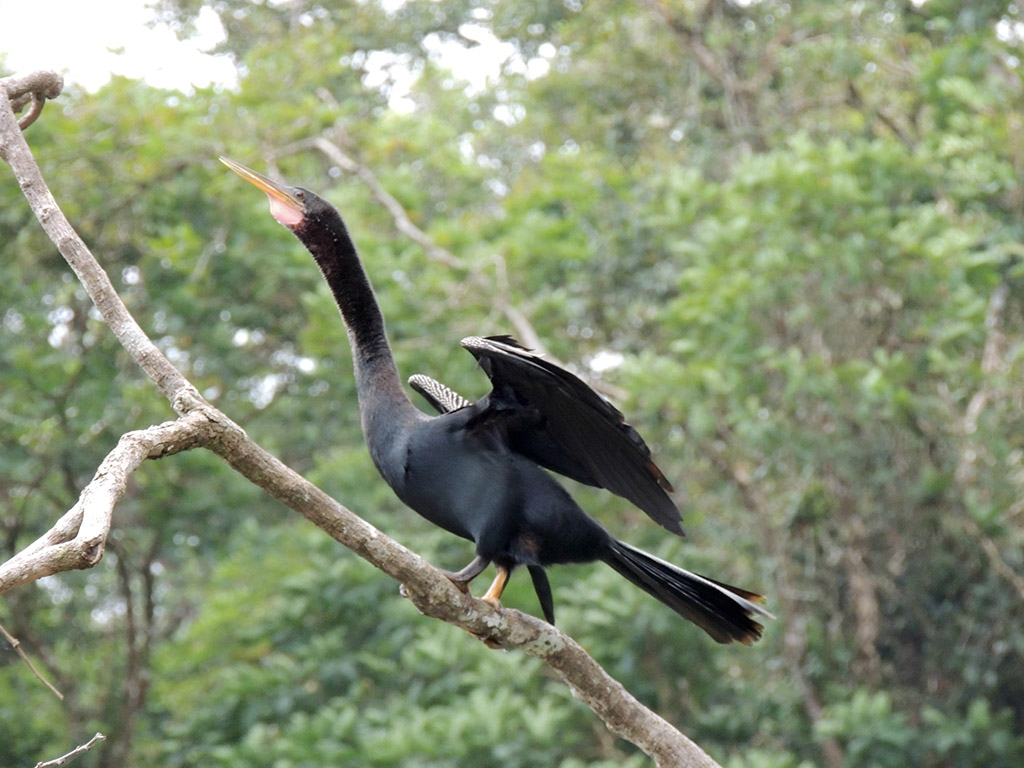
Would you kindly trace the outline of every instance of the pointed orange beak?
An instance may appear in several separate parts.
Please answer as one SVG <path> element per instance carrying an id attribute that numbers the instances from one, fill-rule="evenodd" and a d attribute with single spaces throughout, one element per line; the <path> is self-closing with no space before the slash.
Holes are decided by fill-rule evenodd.
<path id="1" fill-rule="evenodd" d="M 300 221 L 304 215 L 306 210 L 305 204 L 293 190 L 231 159 L 221 156 L 219 160 L 237 174 L 267 194 L 270 199 L 272 213 L 277 220 L 286 225 Z"/>

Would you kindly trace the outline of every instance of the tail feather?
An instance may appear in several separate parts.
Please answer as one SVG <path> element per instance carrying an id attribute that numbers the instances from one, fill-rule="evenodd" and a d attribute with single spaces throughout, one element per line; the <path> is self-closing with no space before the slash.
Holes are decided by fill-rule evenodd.
<path id="1" fill-rule="evenodd" d="M 774 617 L 755 602 L 764 600 L 760 595 L 692 573 L 657 558 L 627 544 L 612 540 L 603 560 L 624 577 L 703 629 L 719 643 L 741 642 L 750 645 L 761 637 L 763 628 L 754 616 Z"/>

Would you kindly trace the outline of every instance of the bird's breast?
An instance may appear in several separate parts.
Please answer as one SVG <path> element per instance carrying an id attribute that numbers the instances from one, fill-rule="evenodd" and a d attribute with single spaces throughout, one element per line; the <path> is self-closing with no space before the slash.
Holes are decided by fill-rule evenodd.
<path id="1" fill-rule="evenodd" d="M 514 462 L 507 452 L 497 450 L 479 435 L 460 429 L 458 420 L 439 418 L 417 430 L 409 441 L 403 476 L 391 485 L 401 499 L 417 513 L 447 530 L 474 541 L 479 541 L 484 531 L 493 532 L 504 527 L 519 503 L 520 493 L 513 466 Z"/>

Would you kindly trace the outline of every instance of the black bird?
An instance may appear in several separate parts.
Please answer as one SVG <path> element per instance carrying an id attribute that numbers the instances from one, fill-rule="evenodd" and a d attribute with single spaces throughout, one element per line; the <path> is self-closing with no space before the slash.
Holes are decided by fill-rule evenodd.
<path id="1" fill-rule="evenodd" d="M 554 564 L 602 561 L 723 643 L 736 640 L 749 644 L 761 637 L 762 627 L 754 617 L 771 615 L 756 603 L 762 596 L 678 568 L 616 539 L 585 513 L 544 468 L 593 486 L 603 487 L 633 502 L 665 528 L 682 536 L 680 513 L 668 495 L 672 488 L 652 460 L 649 448 L 616 408 L 572 374 L 520 346 L 508 337 L 469 337 L 462 342 L 492 381 L 492 392 L 472 404 L 426 376 L 412 381 L 442 415 L 429 416 L 415 407 L 404 390 L 385 333 L 384 319 L 365 271 L 339 211 L 308 189 L 283 185 L 224 157 L 222 162 L 268 195 L 272 215 L 306 246 L 326 279 L 343 317 L 352 350 L 362 428 L 372 459 L 382 476 L 403 502 L 434 524 L 475 543 L 476 557 L 462 570 L 445 574 L 462 590 L 492 562 L 498 574 L 483 598 L 497 608 L 512 569 L 527 566 L 547 620 L 554 622 L 553 601 L 544 568 Z"/>

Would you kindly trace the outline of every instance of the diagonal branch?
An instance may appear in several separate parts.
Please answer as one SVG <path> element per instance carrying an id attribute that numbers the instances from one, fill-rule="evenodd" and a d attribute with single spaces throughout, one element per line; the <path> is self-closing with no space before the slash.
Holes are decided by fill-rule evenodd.
<path id="1" fill-rule="evenodd" d="M 71 266 L 114 334 L 180 415 L 177 420 L 124 435 L 102 464 L 75 504 L 49 532 L 0 567 L 0 593 L 44 575 L 94 566 L 102 556 L 114 506 L 123 494 L 130 476 L 144 461 L 199 447 L 209 448 L 250 481 L 303 516 L 370 563 L 404 585 L 406 593 L 420 611 L 508 648 L 517 648 L 544 661 L 570 688 L 574 696 L 591 708 L 615 734 L 634 743 L 662 767 L 713 768 L 718 764 L 676 728 L 640 703 L 571 638 L 547 623 L 509 608 L 499 613 L 481 600 L 468 600 L 441 572 L 328 496 L 249 438 L 235 422 L 203 399 L 192 384 L 169 363 L 130 315 L 103 270 L 64 217 L 45 184 L 21 132 L 10 103 L 15 79 L 0 80 L 0 156 L 9 162 L 39 222 Z"/>
<path id="2" fill-rule="evenodd" d="M 87 751 L 100 741 L 106 738 L 102 733 L 97 732 L 89 741 L 79 746 L 67 753 L 57 758 L 43 762 L 38 762 L 35 768 L 55 768 L 64 764 Z"/>

